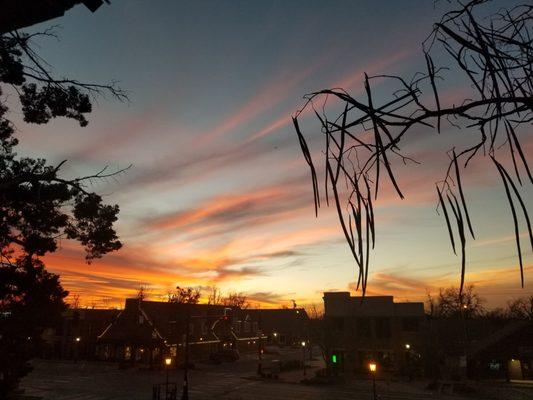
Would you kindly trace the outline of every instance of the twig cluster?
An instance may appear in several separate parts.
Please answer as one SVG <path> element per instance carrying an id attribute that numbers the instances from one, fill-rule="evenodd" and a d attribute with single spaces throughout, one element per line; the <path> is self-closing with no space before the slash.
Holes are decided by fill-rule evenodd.
<path id="1" fill-rule="evenodd" d="M 319 122 L 324 139 L 326 200 L 329 204 L 329 191 L 333 192 L 341 226 L 358 268 L 358 285 L 365 294 L 367 284 L 369 251 L 375 242 L 374 216 L 372 197 L 377 200 L 380 181 L 383 174 L 387 176 L 399 197 L 404 199 L 391 160 L 398 159 L 404 163 L 417 162 L 401 153 L 400 146 L 406 135 L 416 127 L 432 128 L 441 132 L 444 121 L 448 123 L 447 127 L 464 128 L 477 133 L 476 143 L 466 149 L 450 149 L 450 162 L 443 180 L 436 183 L 439 205 L 443 212 L 454 253 L 458 236 L 461 255 L 461 292 L 464 285 L 466 262 L 465 248 L 468 236 L 475 238 L 474 231 L 463 189 L 461 175 L 475 155 L 487 156 L 493 163 L 502 179 L 511 209 L 514 223 L 522 287 L 524 283 L 522 256 L 519 237 L 518 205 L 522 212 L 533 250 L 533 236 L 527 210 L 519 189 L 525 178 L 533 185 L 533 179 L 516 130 L 533 122 L 533 96 L 532 63 L 533 59 L 532 32 L 533 6 L 525 5 L 501 10 L 484 18 L 478 17 L 488 0 L 474 0 L 464 5 L 458 2 L 458 9 L 445 14 L 424 43 L 425 72 L 418 73 L 409 81 L 397 75 L 364 76 L 365 100 L 357 100 L 342 89 L 329 89 L 305 95 L 306 103 L 292 118 L 302 151 L 311 171 L 316 212 L 320 206 L 319 184 L 313 155 L 309 147 L 308 138 L 299 127 L 303 110 L 312 109 Z M 472 94 L 459 105 L 447 105 L 440 94 L 438 84 L 446 68 L 436 67 L 432 54 L 435 46 L 441 46 L 452 59 L 451 65 L 470 82 Z M 378 106 L 372 86 L 374 80 L 387 80 L 399 86 L 392 99 Z M 506 157 L 511 158 L 516 178 L 512 178 L 500 160 Z M 333 119 L 327 116 L 333 112 L 326 112 L 326 105 L 331 106 L 332 98 L 338 108 Z"/>

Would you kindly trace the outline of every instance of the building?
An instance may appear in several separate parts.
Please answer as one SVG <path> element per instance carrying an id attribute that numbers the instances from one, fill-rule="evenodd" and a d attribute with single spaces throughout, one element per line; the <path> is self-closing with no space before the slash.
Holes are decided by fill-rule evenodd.
<path id="1" fill-rule="evenodd" d="M 309 340 L 309 318 L 304 308 L 294 308 L 290 309 L 286 308 L 284 309 L 248 309 L 242 311 L 251 319 L 257 322 L 262 333 L 266 338 L 265 344 L 269 344 L 283 346 L 299 346 L 301 342 Z"/>
<path id="2" fill-rule="evenodd" d="M 42 337 L 42 345 L 40 351 L 41 357 L 48 358 L 77 359 L 77 358 L 90 359 L 95 358 L 98 337 L 109 324 L 113 322 L 118 315 L 120 311 L 111 309 L 69 309 L 63 313 L 61 320 L 54 327 L 44 330 Z"/>
<path id="3" fill-rule="evenodd" d="M 394 302 L 393 296 L 378 296 L 352 297 L 349 292 L 325 292 L 323 297 L 324 303 L 324 323 L 321 337 L 328 356 L 330 366 L 338 371 L 367 371 L 369 362 L 374 360 L 382 371 L 399 372 L 411 375 L 420 370 L 424 351 L 424 340 L 425 318 L 423 302 Z"/>
<path id="4" fill-rule="evenodd" d="M 468 374 L 471 378 L 480 379 L 532 380 L 533 380 L 533 321 L 529 320 L 516 320 L 510 322 L 504 327 L 471 345 L 468 354 Z"/>
<path id="5" fill-rule="evenodd" d="M 233 350 L 244 351 L 259 351 L 261 335 L 258 322 L 245 310 L 221 305 L 195 304 L 183 304 L 127 299 L 124 309 L 117 317 L 98 337 L 97 355 L 99 359 L 127 362 L 138 362 L 151 365 L 160 363 L 163 355 L 171 355 L 179 363 L 183 362 L 187 339 L 189 346 L 189 356 L 191 360 L 207 359 L 215 354 Z"/>

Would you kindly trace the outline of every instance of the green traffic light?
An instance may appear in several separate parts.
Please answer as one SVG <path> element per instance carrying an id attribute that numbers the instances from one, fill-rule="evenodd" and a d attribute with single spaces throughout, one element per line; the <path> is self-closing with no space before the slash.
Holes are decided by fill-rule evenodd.
<path id="1" fill-rule="evenodd" d="M 336 364 L 337 362 L 337 357 L 334 353 L 334 355 L 332 355 L 332 363 Z"/>

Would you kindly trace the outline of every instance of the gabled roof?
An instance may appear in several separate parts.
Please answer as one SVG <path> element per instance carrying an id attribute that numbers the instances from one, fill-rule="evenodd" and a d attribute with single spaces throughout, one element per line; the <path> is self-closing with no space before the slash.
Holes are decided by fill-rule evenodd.
<path id="1" fill-rule="evenodd" d="M 196 326 L 199 320 L 203 324 L 207 324 L 206 332 L 195 332 L 201 339 L 206 341 L 219 339 L 213 333 L 211 328 L 226 312 L 228 308 L 222 305 L 192 304 L 183 304 L 164 302 L 144 301 L 137 299 L 127 299 L 125 308 L 116 319 L 99 337 L 100 341 L 140 343 L 144 344 L 151 343 L 162 343 L 173 344 L 180 343 L 186 328 L 186 322 L 189 315 L 191 323 Z M 232 311 L 239 311 L 237 308 Z"/>
<path id="2" fill-rule="evenodd" d="M 127 306 L 117 317 L 104 331 L 97 339 L 103 341 L 120 342 L 141 343 L 160 342 L 164 340 L 157 330 L 146 315 L 139 306 L 139 303 L 135 304 L 134 303 L 128 304 L 127 302 Z M 143 323 L 139 323 L 140 315 L 145 319 Z"/>
<path id="3" fill-rule="evenodd" d="M 481 340 L 474 345 L 473 345 L 469 355 L 471 357 L 475 357 L 483 352 L 488 348 L 498 344 L 501 341 L 516 333 L 525 328 L 529 327 L 533 327 L 533 321 L 527 320 L 523 321 L 514 321 L 490 335 Z M 533 344 L 533 336 L 532 338 L 532 346 Z"/>

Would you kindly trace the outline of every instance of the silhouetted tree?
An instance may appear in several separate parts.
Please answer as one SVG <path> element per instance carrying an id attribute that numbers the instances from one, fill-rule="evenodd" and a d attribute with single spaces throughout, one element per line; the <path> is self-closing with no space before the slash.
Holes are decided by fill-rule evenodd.
<path id="1" fill-rule="evenodd" d="M 533 319 L 533 295 L 528 296 L 515 299 L 508 302 L 506 307 L 505 314 L 508 318 L 515 319 Z"/>
<path id="2" fill-rule="evenodd" d="M 227 297 L 222 298 L 222 300 L 221 304 L 222 304 L 229 307 L 235 307 L 243 309 L 246 309 L 250 307 L 250 304 L 248 303 L 246 295 L 242 293 L 232 292 L 233 293 L 229 293 Z"/>
<path id="3" fill-rule="evenodd" d="M 483 306 L 484 301 L 475 290 L 474 285 L 467 285 L 462 292 L 457 288 L 453 287 L 447 288 L 441 288 L 437 297 L 435 298 L 428 294 L 428 301 L 429 315 L 438 318 L 444 318 L 461 317 L 470 318 L 479 317 L 485 314 L 485 310 Z"/>
<path id="4" fill-rule="evenodd" d="M 324 312 L 320 312 L 314 304 L 309 310 L 309 322 L 308 326 L 309 332 L 309 337 L 313 345 L 317 345 L 320 349 L 322 357 L 326 366 L 326 373 L 329 377 L 331 373 L 331 356 L 333 349 L 343 344 L 339 343 L 343 340 L 339 338 L 339 334 L 334 328 L 334 321 L 330 318 L 326 318 Z"/>
<path id="5" fill-rule="evenodd" d="M 223 300 L 222 292 L 220 290 L 217 286 L 213 286 L 208 288 L 208 297 L 207 295 L 208 304 L 213 305 L 218 305 L 222 304 Z"/>
<path id="6" fill-rule="evenodd" d="M 44 328 L 53 324 L 65 308 L 64 298 L 69 294 L 61 287 L 58 276 L 46 271 L 41 257 L 57 250 L 59 239 L 64 238 L 77 240 L 84 246 L 87 262 L 120 248 L 121 244 L 113 227 L 119 211 L 118 205 L 105 205 L 100 196 L 90 191 L 87 185 L 91 180 L 115 175 L 104 170 L 90 176 L 68 179 L 61 176 L 60 171 L 66 161 L 51 166 L 43 159 L 17 156 L 18 139 L 14 137 L 14 127 L 8 116 L 8 104 L 5 96 L 0 98 L 0 398 L 16 386 L 18 381 L 28 370 L 27 361 Z M 29 35 L 16 32 L 0 36 L 0 96 L 7 94 L 6 88 L 20 100 L 24 120 L 29 123 L 43 124 L 58 116 L 74 119 L 82 126 L 87 126 L 86 115 L 92 111 L 90 96 L 109 92 L 123 100 L 126 95 L 113 85 L 99 85 L 83 83 L 75 80 L 54 78 L 47 69 L 47 65 L 31 47 L 31 40 L 38 35 L 53 36 L 51 31 Z"/>
<path id="7" fill-rule="evenodd" d="M 141 284 L 140 284 L 138 289 L 137 291 L 136 298 L 142 301 L 147 299 L 148 295 L 148 294 L 150 290 L 147 285 Z"/>
<path id="8" fill-rule="evenodd" d="M 533 235 L 529 217 L 519 186 L 533 183 L 533 178 L 518 137 L 527 132 L 533 119 L 533 84 L 532 73 L 533 47 L 531 41 L 533 7 L 528 4 L 513 6 L 501 1 L 501 9 L 491 15 L 486 0 L 475 0 L 464 3 L 456 2 L 457 8 L 444 14 L 422 46 L 427 69 L 409 80 L 398 76 L 382 75 L 364 77 L 364 99 L 356 99 L 342 89 L 321 90 L 305 96 L 306 103 L 292 118 L 303 153 L 311 171 L 316 214 L 321 204 L 316 159 L 321 156 L 324 166 L 326 201 L 333 197 L 341 227 L 358 267 L 357 288 L 361 287 L 364 296 L 367 284 L 370 252 L 375 243 L 374 201 L 378 198 L 380 180 L 386 175 L 400 199 L 405 198 L 394 171 L 393 162 L 418 163 L 403 152 L 401 146 L 416 129 L 450 131 L 456 128 L 467 128 L 475 142 L 463 147 L 458 144 L 449 151 L 450 162 L 443 179 L 435 183 L 440 208 L 445 219 L 453 251 L 458 247 L 461 255 L 460 293 L 463 289 L 466 263 L 465 247 L 469 236 L 474 237 L 474 231 L 463 189 L 461 176 L 473 158 L 484 156 L 501 178 L 508 200 L 514 224 L 521 283 L 524 287 L 523 265 L 519 229 L 520 214 L 527 229 L 530 245 L 533 250 Z M 445 74 L 449 68 L 468 82 L 465 86 L 469 91 L 458 104 L 452 103 L 441 94 Z M 311 142 L 300 126 L 301 114 L 309 111 L 317 117 L 324 142 L 321 152 L 315 152 L 310 146 Z M 387 81 L 396 87 L 392 98 L 381 101 L 372 88 L 375 81 Z M 437 47 L 450 57 L 450 68 L 436 66 L 432 55 Z M 517 177 L 512 177 L 504 165 L 508 158 Z"/>
<path id="9" fill-rule="evenodd" d="M 69 300 L 67 304 L 69 308 L 73 309 L 77 309 L 80 308 L 80 295 L 78 294 L 74 294 L 70 293 L 69 297 L 68 295 L 68 300 Z"/>
<path id="10" fill-rule="evenodd" d="M 195 288 L 187 287 L 183 287 L 177 286 L 175 291 L 169 294 L 168 301 L 172 303 L 187 304 L 198 304 L 201 294 L 199 289 Z"/>

